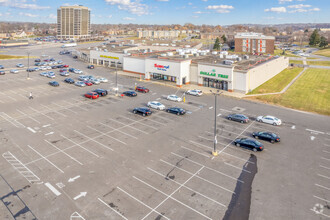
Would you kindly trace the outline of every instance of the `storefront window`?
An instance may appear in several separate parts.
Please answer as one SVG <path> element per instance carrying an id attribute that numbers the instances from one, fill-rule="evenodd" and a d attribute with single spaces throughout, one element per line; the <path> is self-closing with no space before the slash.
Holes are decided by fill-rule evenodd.
<path id="1" fill-rule="evenodd" d="M 164 75 L 156 73 L 150 73 L 151 78 L 155 80 L 162 80 L 167 81 L 176 82 L 176 77 Z"/>
<path id="2" fill-rule="evenodd" d="M 203 81 L 203 86 L 207 87 L 214 88 L 222 90 L 224 90 L 228 91 L 228 83 L 227 81 L 219 80 L 209 78 L 205 78 L 204 76 Z"/>

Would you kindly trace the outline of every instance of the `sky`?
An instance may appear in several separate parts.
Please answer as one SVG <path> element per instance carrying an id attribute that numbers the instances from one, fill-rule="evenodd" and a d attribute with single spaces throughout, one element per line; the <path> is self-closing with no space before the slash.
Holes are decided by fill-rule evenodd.
<path id="1" fill-rule="evenodd" d="M 157 24 L 161 25 L 172 24 L 180 24 L 191 23 L 197 25 L 205 24 L 210 25 L 253 24 L 271 24 L 294 23 L 330 23 L 330 0 L 0 0 L 0 21 L 42 22 L 49 23 L 56 23 L 57 8 L 61 6 L 76 5 L 82 5 L 91 9 L 91 24 L 125 24 L 129 23 L 140 24 Z"/>

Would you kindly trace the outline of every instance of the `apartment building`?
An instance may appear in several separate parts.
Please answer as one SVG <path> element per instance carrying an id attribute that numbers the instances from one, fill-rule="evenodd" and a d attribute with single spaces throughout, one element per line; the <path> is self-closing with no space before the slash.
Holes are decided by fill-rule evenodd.
<path id="1" fill-rule="evenodd" d="M 258 54 L 262 53 L 273 54 L 274 52 L 274 45 L 275 37 L 273 36 L 267 36 L 263 35 L 260 33 L 237 33 L 235 36 L 235 52 L 239 52 L 254 53 L 252 54 L 258 53 Z"/>
<path id="2" fill-rule="evenodd" d="M 57 37 L 61 39 L 73 39 L 90 38 L 90 12 L 89 8 L 82 6 L 61 6 L 57 11 Z"/>

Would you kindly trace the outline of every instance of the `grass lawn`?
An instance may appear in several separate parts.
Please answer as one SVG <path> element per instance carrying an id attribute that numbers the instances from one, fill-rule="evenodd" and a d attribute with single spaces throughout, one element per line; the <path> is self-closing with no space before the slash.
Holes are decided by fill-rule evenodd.
<path id="1" fill-rule="evenodd" d="M 330 57 L 330 48 L 325 48 L 327 49 L 322 49 L 317 51 L 314 53 L 312 54 L 319 55 L 329 57 Z"/>
<path id="2" fill-rule="evenodd" d="M 6 55 L 0 54 L 0 59 L 24 59 L 29 57 L 27 56 L 20 56 Z M 30 56 L 30 58 L 35 58 L 37 57 Z"/>
<path id="3" fill-rule="evenodd" d="M 291 68 L 289 67 L 278 74 L 258 87 L 248 94 L 259 94 L 268 93 L 279 92 L 293 80 L 303 69 L 304 68 Z"/>
<path id="4" fill-rule="evenodd" d="M 330 61 L 307 61 L 307 64 L 310 65 L 327 66 L 330 66 Z"/>
<path id="5" fill-rule="evenodd" d="M 274 54 L 273 55 L 283 56 L 282 54 L 283 50 L 279 49 L 275 49 L 277 50 L 274 50 Z M 285 51 L 285 55 L 284 56 L 289 57 L 300 57 L 293 54 L 289 51 Z"/>
<path id="6" fill-rule="evenodd" d="M 290 60 L 289 63 L 299 64 L 303 64 L 303 61 L 301 60 Z"/>
<path id="7" fill-rule="evenodd" d="M 303 74 L 284 94 L 276 95 L 269 95 L 253 97 L 250 97 L 250 99 L 255 99 L 266 102 L 300 110 L 319 113 L 319 114 L 330 115 L 330 110 L 329 106 L 330 100 L 330 70 L 326 69 L 307 69 Z"/>

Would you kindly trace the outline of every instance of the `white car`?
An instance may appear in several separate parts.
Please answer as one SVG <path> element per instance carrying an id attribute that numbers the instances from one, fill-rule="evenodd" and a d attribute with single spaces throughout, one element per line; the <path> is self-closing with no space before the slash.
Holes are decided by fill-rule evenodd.
<path id="1" fill-rule="evenodd" d="M 69 76 L 69 73 L 67 72 L 60 72 L 60 75 L 63 76 Z"/>
<path id="2" fill-rule="evenodd" d="M 40 75 L 43 76 L 47 76 L 49 74 L 46 72 L 41 72 Z"/>
<path id="3" fill-rule="evenodd" d="M 101 83 L 99 79 L 92 78 L 91 80 L 90 78 L 90 82 L 92 82 L 94 84 L 100 84 Z"/>
<path id="4" fill-rule="evenodd" d="M 54 73 L 52 72 L 48 72 L 47 77 L 50 78 L 55 78 L 56 77 Z"/>
<path id="5" fill-rule="evenodd" d="M 257 119 L 258 122 L 261 122 L 271 124 L 277 126 L 275 125 L 280 125 L 282 124 L 281 120 L 273 116 L 258 116 Z"/>
<path id="6" fill-rule="evenodd" d="M 19 63 L 20 64 L 16 64 L 16 67 L 23 68 L 25 66 L 23 64 Z"/>
<path id="7" fill-rule="evenodd" d="M 151 108 L 153 108 L 159 110 L 164 110 L 165 108 L 165 106 L 159 102 L 155 101 L 151 101 L 147 103 L 147 106 Z"/>
<path id="8" fill-rule="evenodd" d="M 176 95 L 172 94 L 173 95 L 169 95 L 168 94 L 167 99 L 172 101 L 181 102 L 182 100 L 182 98 L 181 98 Z"/>
<path id="9" fill-rule="evenodd" d="M 82 74 L 84 72 L 78 69 L 75 69 L 73 72 L 77 74 Z"/>
<path id="10" fill-rule="evenodd" d="M 45 66 L 40 66 L 39 69 L 42 70 L 47 70 L 47 67 Z"/>
<path id="11" fill-rule="evenodd" d="M 77 81 L 76 83 L 75 81 L 75 85 L 80 87 L 84 87 L 87 85 L 85 83 L 81 81 Z"/>
<path id="12" fill-rule="evenodd" d="M 11 71 L 10 69 L 10 73 L 16 73 L 20 72 L 16 69 L 12 69 Z"/>
<path id="13" fill-rule="evenodd" d="M 200 96 L 204 93 L 200 90 L 195 89 L 193 90 L 188 90 L 187 93 L 188 94 L 196 96 Z"/>
<path id="14" fill-rule="evenodd" d="M 46 66 L 47 71 L 48 70 L 52 69 L 51 66 Z"/>
<path id="15" fill-rule="evenodd" d="M 80 75 L 78 78 L 78 80 L 83 81 L 89 80 L 89 77 L 84 75 Z"/>
<path id="16" fill-rule="evenodd" d="M 109 82 L 108 81 L 108 79 L 104 78 L 99 78 L 100 82 L 105 83 Z"/>

